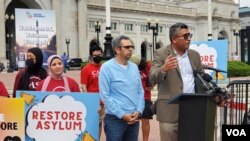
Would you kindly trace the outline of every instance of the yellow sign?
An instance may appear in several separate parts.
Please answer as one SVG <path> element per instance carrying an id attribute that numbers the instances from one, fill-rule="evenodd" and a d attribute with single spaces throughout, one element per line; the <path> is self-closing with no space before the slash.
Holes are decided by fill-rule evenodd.
<path id="1" fill-rule="evenodd" d="M 21 98 L 4 98 L 0 97 L 0 141 L 2 141 L 9 140 L 7 141 L 14 140 L 19 140 L 23 141 L 25 140 L 24 135 L 25 135 L 24 126 L 25 128 L 24 121 L 24 100 Z"/>

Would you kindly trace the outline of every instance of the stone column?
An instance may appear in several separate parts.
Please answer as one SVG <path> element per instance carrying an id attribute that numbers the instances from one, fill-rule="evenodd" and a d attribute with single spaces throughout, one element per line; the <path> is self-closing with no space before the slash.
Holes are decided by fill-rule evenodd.
<path id="1" fill-rule="evenodd" d="M 89 48 L 87 39 L 88 35 L 87 30 L 88 26 L 87 28 L 87 0 L 78 0 L 78 27 L 79 25 L 78 32 L 78 56 L 82 58 L 87 59 L 89 55 Z"/>
<path id="2" fill-rule="evenodd" d="M 125 25 L 124 21 L 120 20 L 119 23 L 119 28 L 120 34 L 124 35 L 125 33 Z"/>
<path id="3" fill-rule="evenodd" d="M 135 25 L 136 33 L 135 47 L 136 51 L 135 53 L 140 55 L 141 57 L 141 45 L 142 41 L 140 40 L 141 38 L 141 30 L 140 32 L 141 28 L 141 24 L 138 22 L 137 22 L 133 25 Z"/>
<path id="4" fill-rule="evenodd" d="M 52 7 L 54 11 L 55 9 L 56 21 L 56 30 L 57 46 L 57 54 L 60 54 L 62 51 L 62 42 L 65 40 L 62 40 L 61 25 L 61 1 L 59 0 L 53 0 L 52 3 Z"/>
<path id="5" fill-rule="evenodd" d="M 5 13 L 4 0 L 0 0 L 0 36 L 1 34 L 0 39 L 0 61 L 4 59 L 6 59 L 6 49 L 5 38 L 6 40 L 5 33 Z"/>
<path id="6" fill-rule="evenodd" d="M 213 29 L 212 24 L 212 2 L 211 1 L 213 0 L 208 0 L 208 41 L 211 41 L 213 39 L 212 30 Z"/>

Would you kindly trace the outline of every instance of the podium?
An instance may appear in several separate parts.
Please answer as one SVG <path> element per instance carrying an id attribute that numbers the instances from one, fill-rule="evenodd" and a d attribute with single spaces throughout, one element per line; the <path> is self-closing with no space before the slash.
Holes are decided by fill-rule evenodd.
<path id="1" fill-rule="evenodd" d="M 188 94 L 183 93 L 176 96 L 171 99 L 168 103 L 171 104 L 179 104 L 179 112 L 178 133 L 178 141 L 213 141 L 214 139 L 214 127 L 215 123 L 216 107 L 216 103 L 214 99 L 214 96 L 209 94 L 192 94 L 188 93 Z"/>

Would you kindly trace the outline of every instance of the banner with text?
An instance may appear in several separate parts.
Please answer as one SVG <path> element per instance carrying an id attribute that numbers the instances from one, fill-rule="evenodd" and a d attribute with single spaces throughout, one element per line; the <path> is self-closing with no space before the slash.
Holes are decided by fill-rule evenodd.
<path id="1" fill-rule="evenodd" d="M 99 94 L 76 93 L 60 92 L 47 92 L 25 91 L 18 91 L 16 96 L 24 98 L 25 104 L 26 126 L 25 124 L 26 134 L 26 141 L 34 141 L 32 140 L 41 141 L 97 141 L 99 132 L 99 118 L 98 111 L 100 99 Z"/>
<path id="2" fill-rule="evenodd" d="M 56 54 L 57 50 L 56 45 L 56 26 L 55 11 L 51 10 L 26 9 L 20 9 L 16 8 L 15 11 L 16 18 L 15 22 L 16 32 L 16 45 L 15 49 L 16 59 L 18 63 L 18 67 L 25 67 L 25 65 L 23 57 L 25 56 L 28 49 L 34 47 L 38 47 L 42 49 L 43 53 L 44 60 L 44 64 L 46 65 L 48 57 L 53 54 Z"/>
<path id="3" fill-rule="evenodd" d="M 204 68 L 207 66 L 213 69 L 211 69 L 206 69 L 205 70 L 205 72 L 211 75 L 214 80 L 218 79 L 218 83 L 227 83 L 228 79 L 227 78 L 227 60 L 228 56 L 227 55 L 228 41 L 226 40 L 217 40 L 213 41 L 197 42 L 192 42 L 190 46 L 190 49 L 193 49 L 199 52 L 201 56 L 201 60 L 204 66 Z M 211 70 L 214 69 L 212 68 L 217 69 L 219 71 Z M 225 71 L 226 72 L 221 72 L 221 71 Z"/>
<path id="4" fill-rule="evenodd" d="M 25 132 L 24 127 L 25 129 L 24 120 L 24 100 L 21 98 L 4 98 L 0 97 L 0 141 L 24 141 L 25 137 Z"/>

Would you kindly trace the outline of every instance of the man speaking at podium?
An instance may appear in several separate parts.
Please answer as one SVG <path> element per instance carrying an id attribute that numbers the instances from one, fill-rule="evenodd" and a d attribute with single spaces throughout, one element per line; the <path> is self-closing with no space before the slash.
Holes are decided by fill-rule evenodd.
<path id="1" fill-rule="evenodd" d="M 170 27 L 169 36 L 171 44 L 163 48 L 158 49 L 154 53 L 154 58 L 149 78 L 152 84 L 158 84 L 158 96 L 156 108 L 156 113 L 160 128 L 160 135 L 161 141 L 177 141 L 178 131 L 178 113 L 179 109 L 178 104 L 167 104 L 168 100 L 174 96 L 181 93 L 194 93 L 201 92 L 201 88 L 196 81 L 194 75 L 194 71 L 203 72 L 202 66 L 199 53 L 193 50 L 189 49 L 190 41 L 192 36 L 187 25 L 183 23 L 176 23 Z"/>

